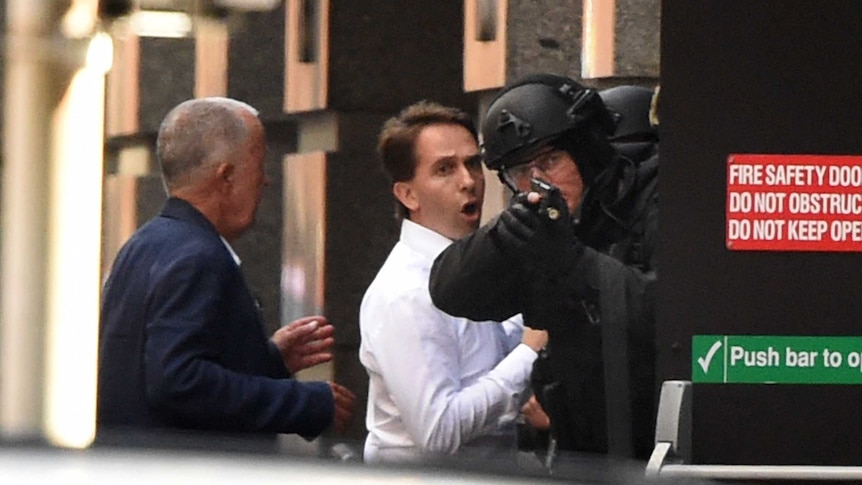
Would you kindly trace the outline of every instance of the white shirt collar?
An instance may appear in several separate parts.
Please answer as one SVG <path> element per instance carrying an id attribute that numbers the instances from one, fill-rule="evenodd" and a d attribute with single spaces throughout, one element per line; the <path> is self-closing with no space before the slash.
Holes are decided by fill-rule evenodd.
<path id="1" fill-rule="evenodd" d="M 400 240 L 406 244 L 412 249 L 426 257 L 430 260 L 434 260 L 442 251 L 452 243 L 452 240 L 426 227 L 413 222 L 408 219 L 403 219 L 401 229 Z"/>
<path id="2" fill-rule="evenodd" d="M 225 246 L 227 248 L 231 255 L 238 267 L 241 265 L 241 261 L 239 257 L 233 249 L 232 247 L 224 237 L 220 236 L 220 238 Z"/>

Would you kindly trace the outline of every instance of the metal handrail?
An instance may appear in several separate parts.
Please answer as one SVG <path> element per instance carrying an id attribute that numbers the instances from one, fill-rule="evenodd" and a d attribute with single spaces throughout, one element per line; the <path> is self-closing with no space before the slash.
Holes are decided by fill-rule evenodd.
<path id="1" fill-rule="evenodd" d="M 749 480 L 862 481 L 862 466 L 771 465 L 697 465 L 685 463 L 690 461 L 691 437 L 691 405 L 692 383 L 688 381 L 665 381 L 662 386 L 656 424 L 656 444 L 645 471 L 646 477 L 654 480 L 688 478 L 724 480 Z"/>
<path id="2" fill-rule="evenodd" d="M 862 480 L 862 467 L 856 466 L 824 466 L 802 465 L 663 465 L 658 472 L 658 478 L 697 478 L 723 480 L 828 480 L 833 481 L 842 480 L 858 481 Z"/>

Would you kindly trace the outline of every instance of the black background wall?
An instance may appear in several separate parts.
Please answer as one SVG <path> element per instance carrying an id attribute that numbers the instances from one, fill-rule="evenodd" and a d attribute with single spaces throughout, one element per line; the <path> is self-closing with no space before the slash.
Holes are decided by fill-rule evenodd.
<path id="1" fill-rule="evenodd" d="M 658 338 L 660 379 L 690 379 L 692 334 L 859 336 L 862 320 L 859 278 L 860 256 L 852 253 L 755 252 L 728 251 L 725 247 L 725 208 L 727 155 L 734 153 L 813 154 L 862 154 L 862 97 L 858 91 L 862 74 L 862 44 L 857 33 L 862 21 L 862 3 L 852 0 L 817 2 L 804 0 L 664 0 L 662 5 L 661 102 L 662 170 L 661 183 L 661 265 Z M 806 385 L 730 385 L 694 384 L 694 463 L 858 465 L 862 439 L 862 422 L 856 413 L 862 400 L 862 386 Z"/>

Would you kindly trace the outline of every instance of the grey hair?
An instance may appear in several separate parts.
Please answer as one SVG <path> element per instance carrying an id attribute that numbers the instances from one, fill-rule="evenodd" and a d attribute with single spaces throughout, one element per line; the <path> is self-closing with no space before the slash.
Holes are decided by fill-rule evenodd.
<path id="1" fill-rule="evenodd" d="M 203 174 L 221 162 L 237 156 L 249 134 L 248 126 L 241 113 L 246 111 L 257 117 L 258 111 L 246 103 L 233 99 L 221 97 L 209 97 L 189 100 L 178 105 L 167 114 L 159 129 L 157 140 L 157 154 L 165 187 L 168 193 L 196 183 Z"/>

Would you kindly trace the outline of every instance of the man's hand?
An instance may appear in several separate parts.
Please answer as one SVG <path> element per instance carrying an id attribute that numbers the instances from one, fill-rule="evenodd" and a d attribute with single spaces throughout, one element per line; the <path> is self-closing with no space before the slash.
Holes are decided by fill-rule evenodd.
<path id="1" fill-rule="evenodd" d="M 329 382 L 330 387 L 333 395 L 335 407 L 333 426 L 334 431 L 340 434 L 346 433 L 353 420 L 355 405 L 355 395 L 345 387 L 334 382 Z"/>
<path id="2" fill-rule="evenodd" d="M 531 396 L 529 400 L 522 406 L 521 412 L 527 423 L 537 430 L 546 430 L 550 428 L 550 418 L 544 411 L 541 405 L 538 401 L 535 396 Z"/>
<path id="3" fill-rule="evenodd" d="M 538 353 L 548 342 L 548 333 L 544 330 L 539 330 L 525 326 L 521 341 L 523 343 Z"/>
<path id="4" fill-rule="evenodd" d="M 273 334 L 272 339 L 280 352 L 288 370 L 292 373 L 329 361 L 333 358 L 330 350 L 334 342 L 333 334 L 335 329 L 324 316 L 308 316 L 296 320 L 278 330 Z"/>

